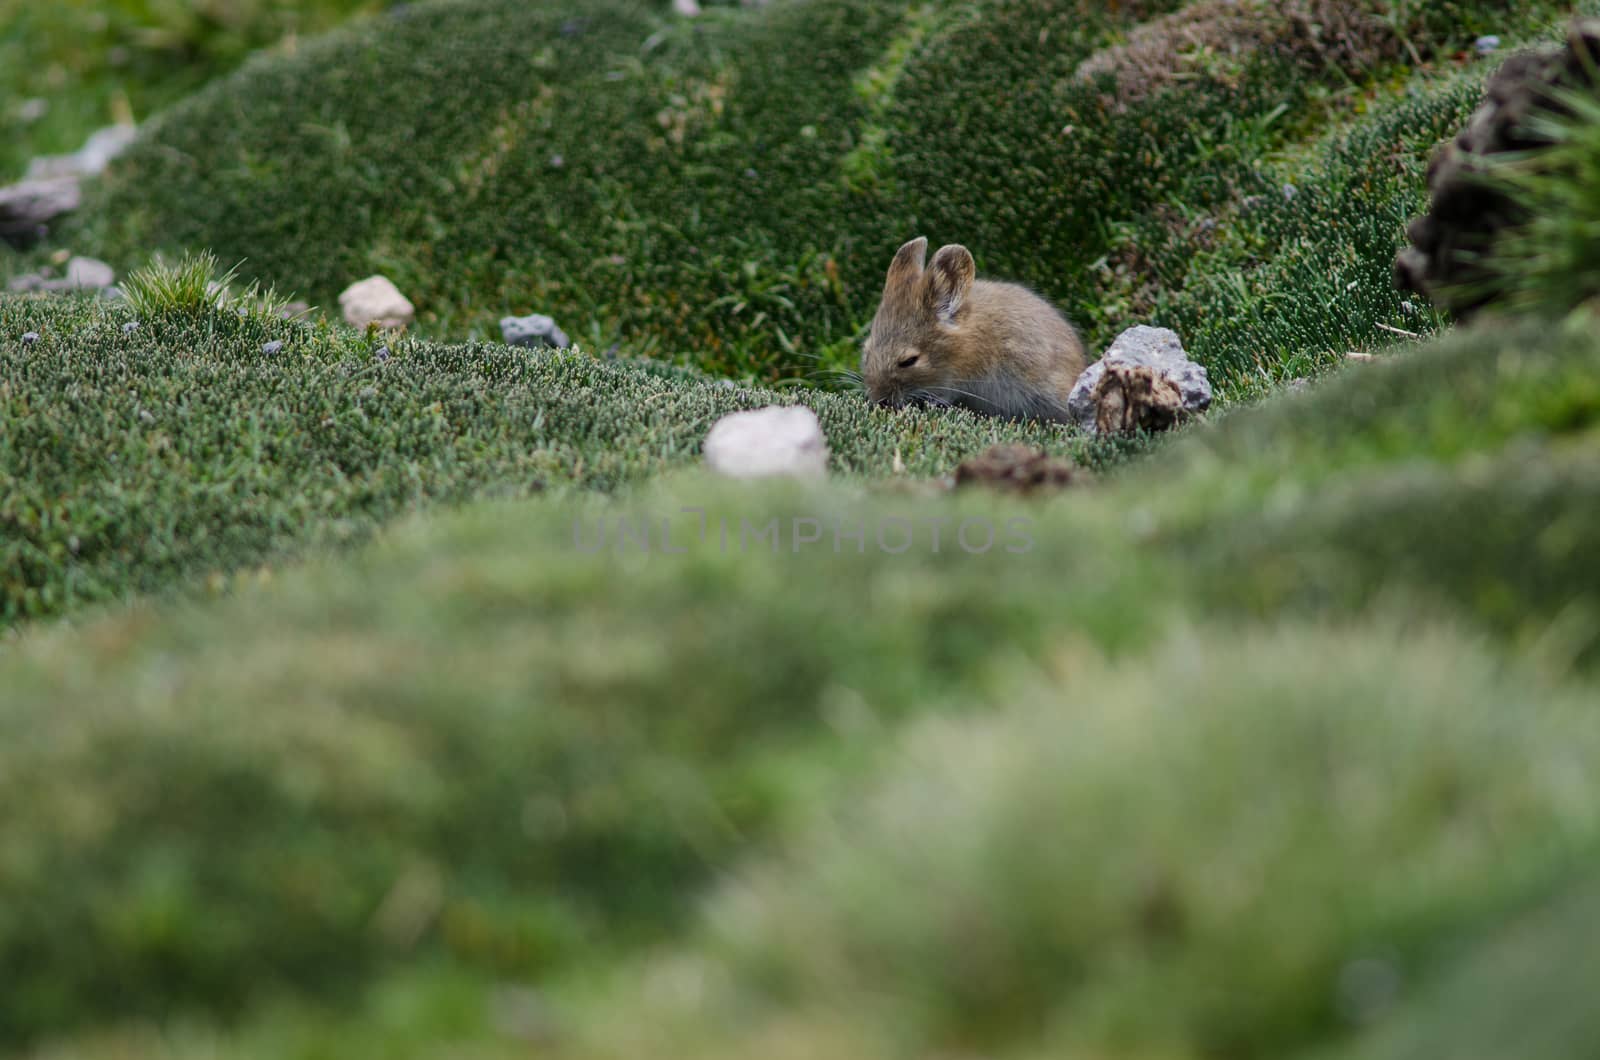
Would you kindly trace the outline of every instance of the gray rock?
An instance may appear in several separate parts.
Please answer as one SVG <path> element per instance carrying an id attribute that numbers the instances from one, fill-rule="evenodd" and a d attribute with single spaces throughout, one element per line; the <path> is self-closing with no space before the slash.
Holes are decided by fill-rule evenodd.
<path id="1" fill-rule="evenodd" d="M 708 466 L 719 473 L 740 478 L 785 475 L 819 477 L 826 473 L 829 451 L 826 439 L 815 413 L 804 405 L 770 406 L 757 410 L 734 413 L 723 417 L 714 424 L 703 443 L 704 456 Z"/>
<path id="2" fill-rule="evenodd" d="M 29 180 L 0 189 L 0 238 L 19 245 L 35 241 L 43 234 L 48 222 L 79 207 L 82 197 L 77 177 L 66 176 L 42 180 Z"/>
<path id="3" fill-rule="evenodd" d="M 1187 359 L 1178 335 L 1170 329 L 1140 325 L 1127 330 L 1118 337 L 1100 360 L 1089 366 L 1079 377 L 1067 399 L 1070 419 L 1081 428 L 1092 433 L 1096 430 L 1097 410 L 1093 394 L 1108 365 L 1119 364 L 1152 368 L 1171 381 L 1180 393 L 1184 410 L 1191 415 L 1205 411 L 1212 401 L 1212 389 L 1204 367 Z"/>
<path id="4" fill-rule="evenodd" d="M 73 154 L 37 157 L 30 162 L 26 175 L 27 180 L 40 180 L 67 177 L 89 177 L 101 174 L 114 159 L 124 152 L 136 138 L 137 128 L 130 124 L 119 124 L 100 129 L 90 135 L 82 147 Z"/>
<path id="5" fill-rule="evenodd" d="M 124 324 L 121 331 L 126 335 L 131 335 L 138 329 L 139 325 L 137 321 L 131 321 Z"/>
<path id="6" fill-rule="evenodd" d="M 115 279 L 114 270 L 104 262 L 91 258 L 78 256 L 69 259 L 63 277 L 53 277 L 45 272 L 27 273 L 12 278 L 8 284 L 8 289 L 16 292 L 46 292 L 57 293 L 79 291 L 96 291 L 103 294 L 114 289 Z"/>
<path id="7" fill-rule="evenodd" d="M 281 351 L 284 345 L 283 340 L 272 340 L 262 345 L 261 352 L 266 355 L 274 355 Z"/>
<path id="8" fill-rule="evenodd" d="M 1476 39 L 1475 48 L 1479 55 L 1488 55 L 1498 50 L 1501 45 L 1501 38 L 1496 35 L 1484 35 Z"/>
<path id="9" fill-rule="evenodd" d="M 21 337 L 21 341 L 24 346 L 30 346 L 36 343 L 40 337 L 37 332 L 26 332 Z"/>
<path id="10" fill-rule="evenodd" d="M 570 346 L 570 339 L 555 323 L 551 317 L 539 314 L 533 314 L 522 317 L 505 317 L 500 320 L 503 341 L 509 345 L 533 348 L 548 347 L 564 348 Z"/>

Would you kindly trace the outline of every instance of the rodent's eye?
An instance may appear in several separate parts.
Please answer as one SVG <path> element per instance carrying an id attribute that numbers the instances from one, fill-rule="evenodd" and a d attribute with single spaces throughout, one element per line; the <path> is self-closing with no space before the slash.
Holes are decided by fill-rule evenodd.
<path id="1" fill-rule="evenodd" d="M 913 367 L 921 360 L 921 353 L 914 353 L 901 359 L 898 363 L 898 367 L 903 369 Z"/>

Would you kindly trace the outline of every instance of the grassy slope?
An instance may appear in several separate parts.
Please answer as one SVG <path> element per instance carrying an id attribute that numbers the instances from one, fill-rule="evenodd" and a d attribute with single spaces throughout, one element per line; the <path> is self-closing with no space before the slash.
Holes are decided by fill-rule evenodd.
<path id="1" fill-rule="evenodd" d="M 354 14 L 381 8 L 380 0 L 203 0 L 197 3 L 167 3 L 160 0 L 112 0 L 90 3 L 80 0 L 43 4 L 20 0 L 0 1 L 0 183 L 20 176 L 33 156 L 75 151 L 91 131 L 120 120 L 143 120 L 178 101 L 216 77 L 235 68 L 252 50 L 268 46 L 291 52 L 298 37 L 320 33 Z M 22 107 L 29 100 L 44 100 L 46 112 L 31 120 Z"/>
<path id="2" fill-rule="evenodd" d="M 385 520 L 425 504 L 578 489 L 612 491 L 698 459 L 700 442 L 714 420 L 730 411 L 798 400 L 799 394 L 736 386 L 643 362 L 597 360 L 581 353 L 541 354 L 495 345 L 444 346 L 411 340 L 395 343 L 392 358 L 378 359 L 377 342 L 348 332 L 222 312 L 194 322 L 180 317 L 146 319 L 129 335 L 130 310 L 91 301 L 0 297 L 0 522 L 0 623 L 54 614 L 85 602 L 116 598 L 275 562 L 320 546 L 362 539 Z M 970 415 L 872 410 L 857 395 L 809 394 L 830 438 L 834 471 L 853 476 L 888 476 L 898 453 L 908 475 L 936 476 L 999 440 L 1031 441 L 1097 466 L 1142 447 L 1139 442 L 1089 442 L 1058 426 L 1007 424 Z M 261 352 L 270 340 L 286 343 L 275 355 Z M 29 331 L 41 337 L 30 347 L 20 341 Z"/>
<path id="3" fill-rule="evenodd" d="M 379 533 L 376 544 L 238 582 L 233 600 L 149 602 L 26 631 L 0 653 L 0 803 L 31 808 L 0 832 L 0 1047 L 60 1034 L 53 1056 L 525 1055 L 532 1039 L 571 1056 L 639 1055 L 630 1024 L 666 1055 L 1395 1056 L 1449 1042 L 1526 1044 L 1494 1003 L 1516 953 L 1563 954 L 1596 865 L 1594 665 L 1600 658 L 1600 585 L 1595 579 L 1600 350 L 1590 321 L 1473 332 L 1223 417 L 1101 488 L 1040 504 L 903 491 L 883 480 L 896 451 L 921 475 L 1004 436 L 1109 459 L 1068 435 L 945 415 L 869 413 L 855 398 L 813 394 L 845 479 L 816 490 L 734 488 L 682 472 L 715 414 L 775 397 L 648 365 L 407 340 L 379 365 L 366 338 L 227 316 L 120 331 L 126 309 L 0 298 L 0 489 L 11 613 L 42 613 L 316 552 L 433 500 L 502 499 Z M 960 56 L 1005 56 L 1015 5 L 924 8 L 817 2 L 817 58 L 795 58 L 793 13 L 718 16 L 635 55 L 655 10 L 614 5 L 564 37 L 552 14 L 516 10 L 553 50 L 486 78 L 480 125 L 425 122 L 455 154 L 408 160 L 383 131 L 340 122 L 336 107 L 365 94 L 392 106 L 436 72 L 424 55 L 398 68 L 394 42 L 445 30 L 478 62 L 512 47 L 473 30 L 475 3 L 431 7 L 315 47 L 346 58 L 350 84 L 299 83 L 293 63 L 262 62 L 183 109 L 159 135 L 217 140 L 245 169 L 211 176 L 244 197 L 250 171 L 294 192 L 292 165 L 250 138 L 277 137 L 360 182 L 272 204 L 320 223 L 344 251 L 298 242 L 233 201 L 193 231 L 244 233 L 298 268 L 377 266 L 454 279 L 430 328 L 489 318 L 527 294 L 651 265 L 580 296 L 625 307 L 603 324 L 717 366 L 785 374 L 779 329 L 804 353 L 845 342 L 879 265 L 812 234 L 838 230 L 837 183 L 887 240 L 904 221 L 865 205 L 924 194 L 907 135 L 961 114 Z M 1182 183 L 1203 136 L 1055 255 L 1109 254 L 1097 291 L 1149 299 L 1117 253 L 1144 246 L 1168 293 L 1156 297 L 1237 392 L 1409 320 L 1385 288 L 1348 283 L 1376 277 L 1427 146 L 1472 102 L 1471 71 L 1277 162 L 1303 192 L 1264 213 L 1242 209 L 1277 136 L 1223 131 L 1217 194 Z M 687 507 L 725 516 L 1029 520 L 1031 553 L 870 553 L 582 555 L 572 520 Z M 110 194 L 129 210 L 94 234 L 131 257 L 199 178 L 151 146 Z M 559 217 L 522 193 L 556 136 L 530 86 L 556 68 L 615 137 L 547 172 Z M 181 124 L 270 86 L 293 108 L 328 107 L 320 137 Z M 1587 996 L 1540 990 L 1544 1056 L 1575 1056 L 1588 1045 Z M 1221 236 L 1155 238 L 1172 197 L 1217 208 Z M 747 207 L 715 192 L 760 140 L 774 181 Z M 774 141 L 749 116 L 797 106 L 810 79 L 823 121 Z M 1221 72 L 1241 112 L 1285 101 L 1265 67 Z M 600 226 L 563 234 L 573 216 L 614 220 L 623 267 L 579 256 Z M 996 243 L 1044 224 L 983 209 Z M 782 202 L 802 239 L 747 223 Z M 960 225 L 961 201 L 929 199 L 915 216 Z M 1089 19 L 1068 46 L 1084 53 L 1118 27 Z M 431 204 L 422 215 L 371 207 L 403 192 Z M 469 193 L 440 224 L 437 178 Z M 716 134 L 652 149 L 681 120 Z M 673 214 L 686 179 L 712 214 Z M 611 158 L 645 167 L 643 191 L 618 179 Z M 548 271 L 508 272 L 533 247 Z M 499 118 L 494 91 L 531 102 Z M 1017 93 L 1025 115 L 1050 78 Z M 843 28 L 870 6 L 859 46 Z M 1296 93 L 1289 114 L 1327 106 Z"/>
<path id="4" fill-rule="evenodd" d="M 383 270 L 414 296 L 430 333 L 487 332 L 501 313 L 541 308 L 598 349 L 616 341 L 727 372 L 804 378 L 848 363 L 876 298 L 888 253 L 912 231 L 973 245 L 983 270 L 1036 283 L 1102 340 L 1151 315 L 1183 324 L 1223 385 L 1236 390 L 1380 339 L 1373 322 L 1417 327 L 1382 281 L 1404 217 L 1420 210 L 1420 172 L 1427 153 L 1470 104 L 1472 92 L 1433 71 L 1407 82 L 1402 68 L 1330 68 L 1272 56 L 1200 63 L 1166 92 L 1121 115 L 1105 108 L 1096 85 L 1071 82 L 1075 64 L 1174 3 L 1105 6 L 1078 1 L 909 4 L 892 0 L 815 0 L 664 22 L 656 6 L 604 0 L 573 10 L 492 0 L 417 5 L 304 47 L 295 58 L 259 62 L 173 111 L 117 172 L 67 241 L 130 265 L 156 249 L 205 245 L 251 272 L 327 304 L 350 279 Z M 1422 96 L 1388 120 L 1381 154 L 1358 132 L 1329 146 L 1338 161 L 1303 202 L 1281 209 L 1275 152 L 1351 114 L 1414 90 Z M 1510 38 L 1546 27 L 1564 5 L 1461 4 L 1410 26 L 1416 49 L 1446 56 L 1486 25 Z M 1303 310 L 1277 322 L 1289 285 Z M 1295 264 L 1257 269 L 1289 252 Z"/>
<path id="5" fill-rule="evenodd" d="M 1031 506 L 982 495 L 928 497 L 854 485 L 747 491 L 671 474 L 623 507 L 693 530 L 685 505 L 739 519 L 1030 519 L 1028 553 L 913 552 L 719 550 L 713 538 L 681 557 L 578 553 L 573 524 L 620 511 L 597 498 L 545 497 L 405 526 L 363 551 L 241 589 L 238 600 L 133 611 L 24 637 L 3 658 L 6 802 L 28 795 L 30 818 L 7 833 L 8 909 L 26 909 L 0 924 L 8 992 L 0 1024 L 27 1033 L 165 1011 L 255 1012 L 288 984 L 356 1009 L 362 988 L 436 966 L 471 999 L 503 977 L 570 983 L 616 953 L 676 931 L 708 880 L 755 855 L 805 807 L 842 800 L 910 717 L 1023 698 L 1057 706 L 983 723 L 1005 747 L 1076 747 L 1078 710 L 1153 711 L 1169 687 L 1194 709 L 1171 738 L 1195 756 L 1175 777 L 1217 775 L 1205 764 L 1224 753 L 1265 772 L 1249 786 L 1219 788 L 1206 815 L 1132 784 L 1133 770 L 1111 730 L 1080 750 L 1106 767 L 1061 799 L 1112 800 L 1123 828 L 1083 837 L 1084 858 L 1039 864 L 1032 888 L 1054 894 L 1053 874 L 1104 861 L 1133 828 L 1160 836 L 1227 828 L 1244 852 L 1323 817 L 1327 799 L 1311 790 L 1255 826 L 1236 815 L 1316 761 L 1317 710 L 1282 712 L 1286 684 L 1365 709 L 1349 716 L 1352 762 L 1370 745 L 1390 748 L 1381 775 L 1349 781 L 1378 832 L 1351 840 L 1327 894 L 1370 904 L 1371 914 L 1316 928 L 1286 876 L 1280 933 L 1260 936 L 1259 953 L 1300 938 L 1293 967 L 1265 998 L 1245 986 L 1268 974 L 1247 950 L 1229 959 L 1247 1009 L 1213 1000 L 1185 968 L 1215 959 L 1222 939 L 1203 933 L 1138 969 L 1087 981 L 1111 1043 L 1152 990 L 1196 993 L 1149 1032 L 1200 1050 L 1225 1040 L 1246 1056 L 1313 1044 L 1335 1029 L 1324 993 L 1337 962 L 1384 938 L 1426 970 L 1452 932 L 1479 932 L 1589 839 L 1584 794 L 1531 794 L 1525 776 L 1572 777 L 1550 748 L 1586 753 L 1590 720 L 1566 708 L 1591 694 L 1565 667 L 1596 659 L 1600 588 L 1590 575 L 1600 477 L 1594 441 L 1600 403 L 1578 400 L 1600 377 L 1600 343 L 1581 330 L 1478 332 L 1394 364 L 1363 366 L 1280 405 L 1238 411 L 1101 489 Z M 1038 1025 L 1043 1000 L 963 994 L 961 982 L 932 977 L 913 1013 L 862 1002 L 861 1033 L 899 1024 L 944 1043 Z M 1496 827 L 1494 844 L 1449 886 L 1391 852 L 1439 829 L 1466 793 Z M 1399 624 L 1446 615 L 1495 639 L 1318 633 L 1378 610 Z M 857 893 L 848 879 L 813 899 L 853 939 L 850 917 L 886 914 L 884 883 Z M 945 906 L 908 907 L 902 935 L 860 943 L 894 961 L 897 946 L 938 945 Z M 1073 931 L 1004 974 L 1053 983 L 1086 954 Z M 971 813 L 1020 814 L 1013 835 L 1056 797 L 1018 781 L 1016 803 L 977 801 Z M 751 962 L 831 962 L 834 934 L 817 931 L 814 954 L 761 945 Z M 1269 871 L 1307 874 L 1327 853 L 1313 831 Z M 1507 645 L 1527 646 L 1546 672 L 1489 673 Z M 1243 641 L 1226 632 L 1238 621 L 1298 622 L 1320 624 Z M 1437 732 L 1448 710 L 1476 719 L 1439 748 L 1397 732 Z M 780 1006 L 797 1018 L 826 999 L 803 980 Z M 966 858 L 939 817 L 925 829 L 937 857 Z M 1005 875 L 974 879 L 979 901 L 998 902 Z M 860 1055 L 899 1055 L 899 1046 L 850 1039 Z M 1021 907 L 1015 932 L 1030 935 L 1046 912 Z M 862 873 L 900 872 L 875 860 L 867 833 Z M 1074 738 L 1042 739 L 1033 727 L 1066 724 Z M 1497 755 L 1510 735 L 1533 742 L 1525 754 Z M 1493 724 L 1507 701 L 1519 704 L 1517 727 Z M 369 1013 L 338 1034 L 378 1035 Z M 325 1016 L 290 1020 L 314 1039 Z M 1107 948 L 1134 944 L 1103 923 Z M 800 840 L 798 871 L 821 858 Z M 1041 666 L 1066 685 L 1036 689 Z M 1183 629 L 1218 629 L 1188 648 Z M 1072 886 L 1120 887 L 1115 874 Z M 1242 728 L 1233 708 L 1258 703 Z"/>

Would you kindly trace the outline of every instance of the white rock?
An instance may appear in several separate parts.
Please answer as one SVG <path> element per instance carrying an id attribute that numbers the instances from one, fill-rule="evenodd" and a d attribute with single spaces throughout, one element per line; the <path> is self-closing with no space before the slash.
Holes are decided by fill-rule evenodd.
<path id="1" fill-rule="evenodd" d="M 701 9 L 697 0 L 673 0 L 673 8 L 676 14 L 683 17 L 695 17 L 701 14 Z"/>
<path id="2" fill-rule="evenodd" d="M 68 261 L 65 274 L 65 285 L 71 289 L 102 289 L 112 287 L 115 283 L 115 273 L 111 266 L 96 259 L 76 255 Z"/>
<path id="3" fill-rule="evenodd" d="M 1097 410 L 1093 397 L 1094 391 L 1108 364 L 1122 364 L 1154 368 L 1173 383 L 1180 392 L 1184 409 L 1191 414 L 1204 413 L 1212 401 L 1212 389 L 1204 367 L 1187 359 L 1178 335 L 1173 330 L 1140 325 L 1126 330 L 1118 337 L 1100 360 L 1088 366 L 1075 383 L 1067 399 L 1069 417 L 1081 428 L 1092 433 L 1096 430 Z"/>
<path id="4" fill-rule="evenodd" d="M 734 413 L 723 417 L 713 425 L 703 444 L 706 462 L 714 471 L 734 477 L 755 477 L 777 475 L 820 477 L 826 473 L 829 451 L 825 436 L 814 412 L 805 406 L 770 406 L 757 410 Z"/>
<path id="5" fill-rule="evenodd" d="M 385 329 L 405 327 L 415 320 L 415 307 L 386 277 L 375 275 L 351 285 L 338 297 L 345 321 L 353 327 L 362 328 L 374 323 Z"/>

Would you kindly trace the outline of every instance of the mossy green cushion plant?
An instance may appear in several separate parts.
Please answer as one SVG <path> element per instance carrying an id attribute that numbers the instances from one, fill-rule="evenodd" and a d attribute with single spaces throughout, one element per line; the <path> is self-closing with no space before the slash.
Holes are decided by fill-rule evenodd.
<path id="1" fill-rule="evenodd" d="M 327 306 L 349 281 L 380 271 L 418 303 L 422 329 L 435 336 L 490 334 L 499 315 L 539 310 L 595 349 L 615 343 L 723 373 L 816 381 L 852 363 L 893 249 L 914 234 L 973 247 L 981 273 L 1033 283 L 1105 343 L 1128 324 L 1202 319 L 1195 350 L 1226 391 L 1275 372 L 1286 359 L 1326 354 L 1328 341 L 1298 325 L 1257 350 L 1242 336 L 1210 337 L 1211 321 L 1255 317 L 1275 301 L 1330 305 L 1392 256 L 1398 238 L 1385 217 L 1413 211 L 1420 161 L 1446 124 L 1435 112 L 1394 126 L 1401 165 L 1362 153 L 1361 193 L 1372 202 L 1353 216 L 1329 201 L 1309 226 L 1285 209 L 1270 159 L 1278 147 L 1316 138 L 1329 122 L 1398 92 L 1384 49 L 1341 66 L 1315 49 L 1220 55 L 1125 113 L 1106 105 L 1097 82 L 1074 80 L 1076 65 L 1177 3 L 1140 4 L 806 0 L 676 20 L 656 5 L 598 0 L 570 9 L 497 0 L 411 4 L 302 47 L 294 57 L 265 59 L 194 97 L 157 122 L 62 239 L 130 267 L 154 251 L 206 247 L 258 277 Z M 1447 55 L 1486 23 L 1509 35 L 1541 28 L 1560 6 L 1485 2 L 1453 6 L 1450 17 L 1394 13 L 1405 56 Z M 1210 253 L 1256 199 L 1266 203 L 1238 227 L 1251 265 L 1307 241 L 1306 262 L 1351 259 L 1336 280 L 1297 273 L 1243 298 L 1218 292 Z M 1406 326 L 1398 298 L 1381 283 L 1362 290 L 1357 317 Z M 1179 305 L 1155 306 L 1151 290 L 1178 292 Z M 1376 340 L 1370 325 L 1355 329 L 1363 348 Z"/>

